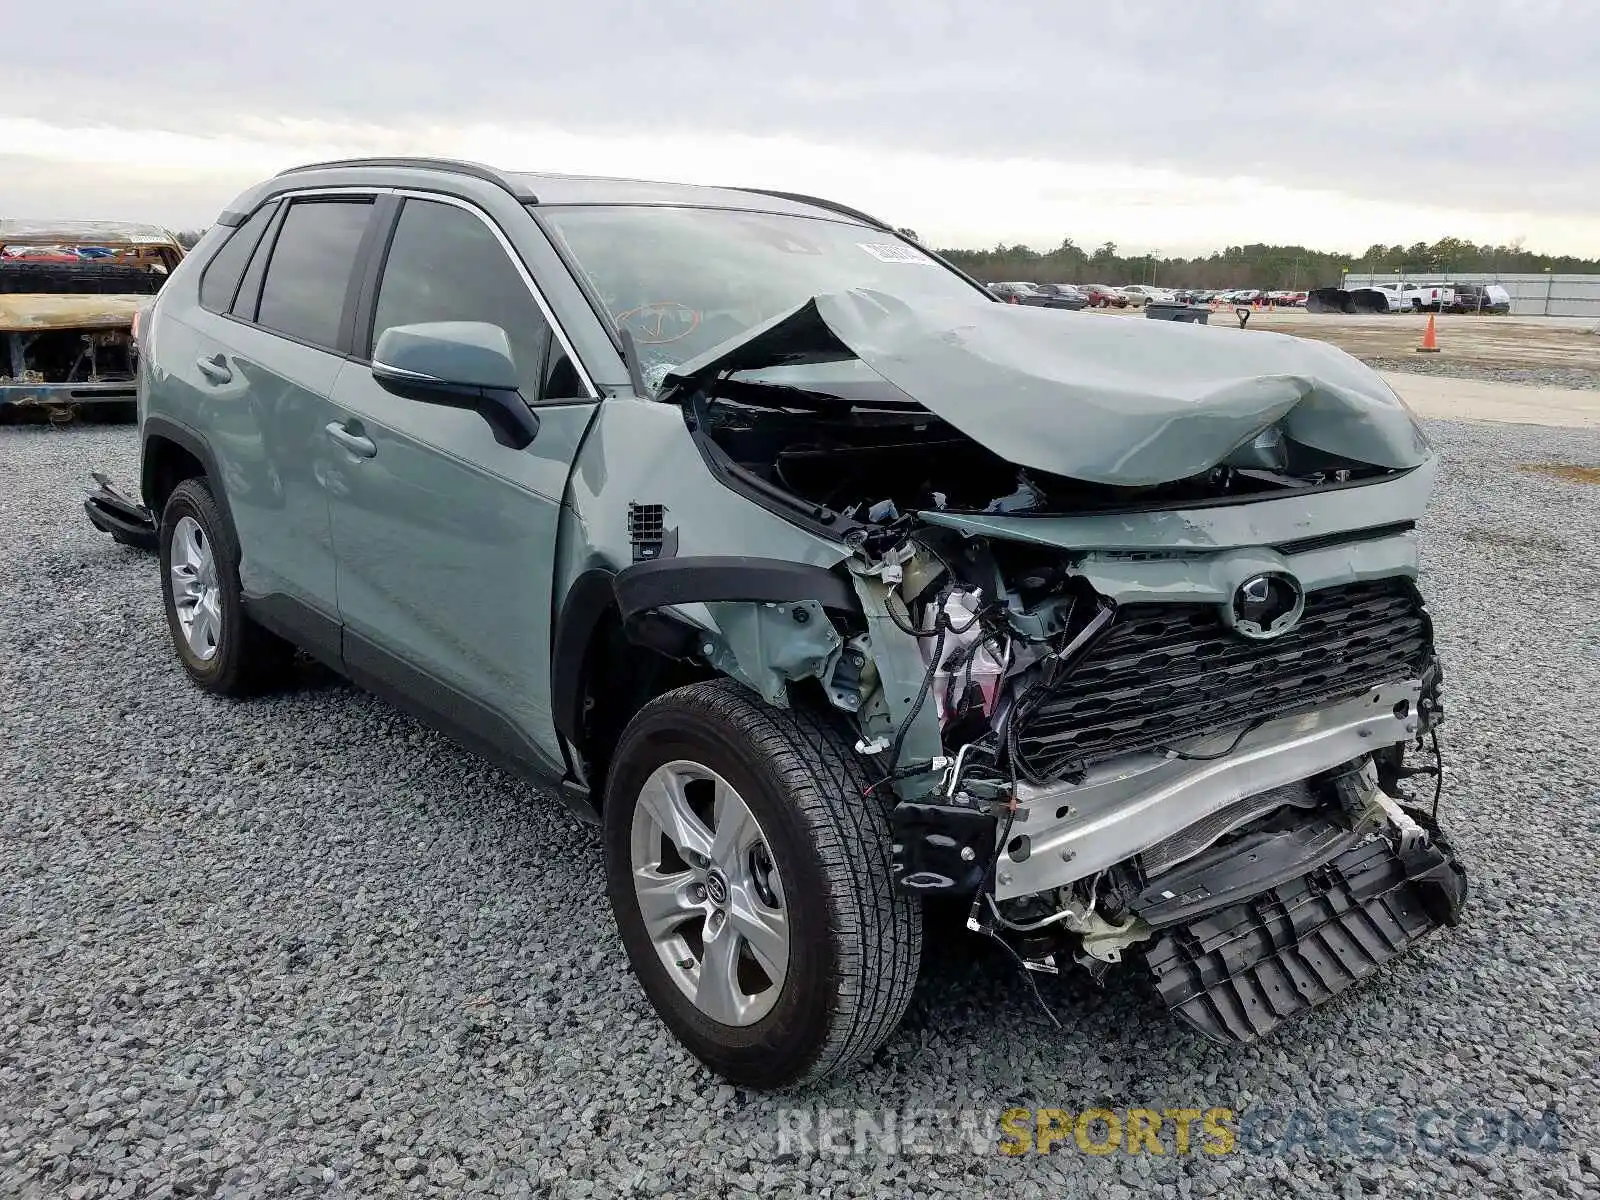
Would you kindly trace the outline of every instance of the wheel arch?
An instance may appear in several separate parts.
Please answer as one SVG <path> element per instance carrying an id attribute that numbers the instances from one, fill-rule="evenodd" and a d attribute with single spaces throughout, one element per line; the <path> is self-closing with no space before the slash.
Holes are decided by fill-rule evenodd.
<path id="1" fill-rule="evenodd" d="M 214 453 L 202 437 L 187 427 L 165 417 L 148 415 L 143 424 L 140 489 L 145 504 L 159 525 L 162 510 L 174 489 L 187 478 L 205 478 L 222 517 L 237 541 L 237 533 Z"/>
<path id="2" fill-rule="evenodd" d="M 551 721 L 567 748 L 578 756 L 581 777 L 587 782 L 591 806 L 601 808 L 612 751 L 631 718 L 651 700 L 679 686 L 718 677 L 716 671 L 693 656 L 702 631 L 673 615 L 648 611 L 624 620 L 615 589 L 616 572 L 598 566 L 580 574 L 568 590 L 556 620 L 552 649 L 551 678 Z"/>
<path id="3" fill-rule="evenodd" d="M 740 557 L 687 557 L 642 562 L 618 571 L 596 566 L 580 574 L 568 589 L 557 618 L 552 649 L 551 690 L 552 724 L 567 746 L 576 753 L 594 805 L 600 807 L 612 752 L 631 718 L 660 694 L 691 683 L 728 677 L 748 687 L 772 705 L 830 708 L 819 676 L 843 644 L 830 619 L 860 614 L 851 585 L 825 568 L 785 561 Z M 670 610 L 681 604 L 706 604 L 713 624 L 704 628 Z"/>

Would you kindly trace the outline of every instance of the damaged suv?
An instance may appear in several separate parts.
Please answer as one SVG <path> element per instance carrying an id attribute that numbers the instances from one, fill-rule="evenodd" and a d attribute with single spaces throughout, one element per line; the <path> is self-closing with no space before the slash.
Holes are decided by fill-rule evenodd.
<path id="1" fill-rule="evenodd" d="M 796 194 L 515 173 L 437 160 L 362 160 L 293 169 L 241 195 L 165 286 L 141 334 L 142 508 L 122 503 L 123 532 L 151 523 L 175 653 L 200 688 L 237 696 L 273 683 L 299 647 L 552 792 L 602 827 L 609 897 L 633 970 L 667 1026 L 706 1065 L 751 1087 L 818 1077 L 868 1056 L 901 1020 L 918 973 L 926 898 L 942 897 L 1034 971 L 1143 969 L 1159 999 L 1209 1038 L 1244 1042 L 1345 989 L 1460 912 L 1466 879 L 1437 823 L 1442 676 L 1417 578 L 1416 532 L 1438 461 L 1410 412 L 1372 371 L 1322 342 L 1161 322 L 1062 322 L 1058 313 L 997 302 L 980 285 L 864 213 Z"/>

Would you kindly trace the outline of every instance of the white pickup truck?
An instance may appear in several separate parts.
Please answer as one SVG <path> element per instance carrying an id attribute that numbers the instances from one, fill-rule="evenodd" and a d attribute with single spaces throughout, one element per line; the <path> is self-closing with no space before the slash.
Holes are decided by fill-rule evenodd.
<path id="1" fill-rule="evenodd" d="M 1411 311 L 1411 304 L 1405 290 L 1398 284 L 1383 284 L 1375 283 L 1364 287 L 1351 289 L 1352 294 L 1357 293 L 1367 301 L 1358 311 L 1395 312 Z"/>
<path id="2" fill-rule="evenodd" d="M 1452 285 L 1442 284 L 1421 283 L 1404 285 L 1402 292 L 1403 306 L 1401 311 L 1420 311 L 1441 312 L 1455 305 L 1456 301 L 1455 290 Z"/>

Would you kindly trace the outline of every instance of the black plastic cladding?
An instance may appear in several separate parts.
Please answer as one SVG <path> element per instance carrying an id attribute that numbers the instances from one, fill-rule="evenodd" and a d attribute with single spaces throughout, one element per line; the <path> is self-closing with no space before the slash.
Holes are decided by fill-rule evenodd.
<path id="1" fill-rule="evenodd" d="M 1144 951 L 1162 999 L 1175 1014 L 1210 1039 L 1224 1043 L 1251 1042 L 1366 977 L 1441 925 L 1455 923 L 1469 893 L 1466 876 L 1447 841 L 1432 828 L 1430 843 L 1402 854 L 1381 837 L 1374 837 L 1320 867 L 1245 901 L 1208 913 L 1160 933 Z M 1425 823 L 1427 814 L 1412 813 Z"/>
<path id="2" fill-rule="evenodd" d="M 1372 686 L 1421 677 L 1431 651 L 1432 629 L 1418 593 L 1409 579 L 1391 579 L 1326 588 L 1308 593 L 1302 621 L 1286 635 L 1270 641 L 1246 641 L 1224 628 L 1213 605 L 1140 604 L 1123 606 L 1109 632 L 1057 689 L 1026 716 L 1017 736 L 1020 754 L 1034 772 L 1053 778 L 1090 763 L 1364 694 Z"/>

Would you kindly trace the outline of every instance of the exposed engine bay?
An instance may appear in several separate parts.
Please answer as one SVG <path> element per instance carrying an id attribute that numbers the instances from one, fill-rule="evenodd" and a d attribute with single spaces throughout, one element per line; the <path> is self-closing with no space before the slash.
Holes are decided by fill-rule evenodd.
<path id="1" fill-rule="evenodd" d="M 843 540 L 864 623 L 843 625 L 822 682 L 832 703 L 850 713 L 892 808 L 896 885 L 909 892 L 970 898 L 968 927 L 1002 941 L 1030 971 L 1078 966 L 1098 978 L 1129 954 L 1145 962 L 1164 1001 L 1209 1038 L 1248 1041 L 1357 981 L 1460 911 L 1467 880 L 1438 824 L 1444 682 L 1419 589 L 1414 531 L 1437 464 L 1405 407 L 1363 366 L 1261 334 L 1222 349 L 1232 372 L 1246 347 L 1263 358 L 1255 376 L 1207 376 L 1208 332 L 1187 352 L 1184 391 L 1150 400 L 1153 385 L 1091 343 L 1089 360 L 991 325 L 1006 321 L 1062 337 L 1039 313 L 964 325 L 898 309 L 886 298 L 853 294 L 819 298 L 733 347 L 721 347 L 667 379 L 710 463 L 730 485 Z M 999 376 L 1011 391 L 975 391 L 973 380 Z M 1060 409 L 1038 412 L 1047 384 Z"/>
<path id="2" fill-rule="evenodd" d="M 914 405 L 893 406 L 804 392 L 791 386 L 738 379 L 727 381 L 705 401 L 700 421 L 710 437 L 740 471 L 851 521 L 881 523 L 917 510 L 1022 514 L 1076 513 L 1254 497 L 1382 477 L 1388 471 L 1299 444 L 1274 426 L 1224 460 L 1191 477 L 1156 485 L 1122 486 L 1092 483 L 1013 465 L 942 419 Z"/>

